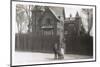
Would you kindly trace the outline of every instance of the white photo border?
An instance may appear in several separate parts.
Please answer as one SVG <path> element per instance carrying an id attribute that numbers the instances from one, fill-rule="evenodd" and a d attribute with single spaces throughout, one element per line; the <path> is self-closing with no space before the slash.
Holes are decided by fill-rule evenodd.
<path id="1" fill-rule="evenodd" d="M 95 62 L 96 60 L 96 5 L 90 5 L 78 4 L 74 4 L 60 3 L 45 2 L 31 1 L 25 1 L 13 0 L 9 3 L 11 3 L 10 12 L 11 15 L 10 20 L 10 25 L 11 23 L 10 30 L 10 47 L 11 45 L 10 52 L 10 65 L 13 66 L 27 66 L 34 65 L 32 66 L 37 65 L 41 65 L 56 64 L 71 63 L 75 63 L 79 62 L 77 63 L 82 62 Z M 56 6 L 63 7 L 68 6 L 77 7 L 84 8 L 82 7 L 87 8 L 93 8 L 93 59 L 82 59 L 78 60 L 80 59 L 76 60 L 70 60 L 66 61 L 64 60 L 58 61 L 48 62 L 36 63 L 24 65 L 14 65 L 13 62 L 15 60 L 13 60 L 15 52 L 15 23 L 14 23 L 16 20 L 16 15 L 15 17 L 16 12 L 15 8 L 16 10 L 16 4 L 30 4 L 34 5 L 32 4 L 36 5 L 49 6 Z"/>

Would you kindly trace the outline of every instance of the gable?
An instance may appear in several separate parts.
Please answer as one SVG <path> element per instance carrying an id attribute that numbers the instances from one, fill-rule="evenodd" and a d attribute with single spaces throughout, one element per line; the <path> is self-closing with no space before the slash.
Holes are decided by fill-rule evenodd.
<path id="1" fill-rule="evenodd" d="M 53 14 L 49 11 L 46 11 L 43 15 L 42 17 L 41 15 L 41 21 L 40 21 L 42 25 L 48 25 L 49 21 L 51 25 L 57 22 L 57 20 Z"/>
<path id="2" fill-rule="evenodd" d="M 57 19 L 59 20 L 58 16 L 59 17 L 60 16 L 62 21 L 63 20 L 65 19 L 65 12 L 63 7 L 54 7 L 50 6 L 49 9 L 56 18 Z"/>

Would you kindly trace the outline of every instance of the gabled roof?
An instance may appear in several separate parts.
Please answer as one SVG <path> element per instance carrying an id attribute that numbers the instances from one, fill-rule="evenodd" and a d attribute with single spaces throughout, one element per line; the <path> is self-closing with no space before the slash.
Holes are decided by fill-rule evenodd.
<path id="1" fill-rule="evenodd" d="M 52 13 L 58 20 L 64 20 L 65 18 L 65 12 L 63 7 L 54 7 L 50 6 L 48 7 L 49 9 Z M 59 15 L 61 18 L 59 19 Z"/>
<path id="2" fill-rule="evenodd" d="M 52 16 L 53 14 L 55 18 L 59 21 L 59 20 L 63 20 L 64 22 L 65 18 L 65 14 L 64 7 L 60 7 L 48 6 L 39 6 L 36 8 L 40 10 L 44 13 L 43 14 L 42 16 L 44 15 L 45 11 L 49 11 L 48 10 L 52 13 Z M 32 10 L 33 12 L 35 10 L 35 6 Z M 60 19 L 59 17 L 60 15 Z M 41 17 L 41 18 L 42 18 L 42 17 Z"/>

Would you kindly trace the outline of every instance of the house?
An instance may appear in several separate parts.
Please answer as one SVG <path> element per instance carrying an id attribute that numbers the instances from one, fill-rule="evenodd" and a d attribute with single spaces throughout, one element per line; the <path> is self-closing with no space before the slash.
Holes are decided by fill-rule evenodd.
<path id="1" fill-rule="evenodd" d="M 46 6 L 37 6 L 36 8 L 32 10 L 32 32 L 35 36 L 36 37 L 37 36 L 39 42 L 36 43 L 36 39 L 32 41 L 35 41 L 36 44 L 33 45 L 33 50 L 37 49 L 45 52 L 46 51 L 52 52 L 53 45 L 54 45 L 56 41 L 59 41 L 56 39 L 60 39 L 60 41 L 63 37 L 63 33 L 64 25 L 65 15 L 64 8 L 62 7 Z M 41 49 L 38 49 L 38 45 L 39 47 Z"/>

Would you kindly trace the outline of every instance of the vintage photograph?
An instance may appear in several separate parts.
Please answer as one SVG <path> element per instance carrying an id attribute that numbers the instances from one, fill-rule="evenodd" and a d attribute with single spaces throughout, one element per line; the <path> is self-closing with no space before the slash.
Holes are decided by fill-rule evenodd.
<path id="1" fill-rule="evenodd" d="M 12 64 L 13 66 L 22 65 L 27 65 L 42 64 L 55 63 L 72 62 L 91 61 L 95 61 L 95 7 L 93 6 L 76 5 L 66 4 L 45 3 L 39 2 L 20 2 L 12 1 Z"/>

